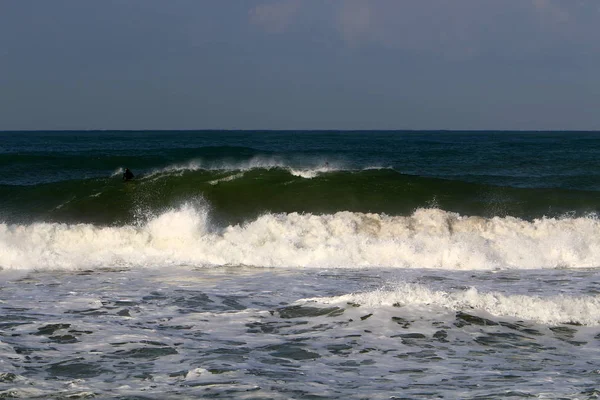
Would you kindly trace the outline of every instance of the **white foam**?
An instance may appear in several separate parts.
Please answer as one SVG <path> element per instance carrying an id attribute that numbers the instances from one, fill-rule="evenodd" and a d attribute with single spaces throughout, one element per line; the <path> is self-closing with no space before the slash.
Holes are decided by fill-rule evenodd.
<path id="1" fill-rule="evenodd" d="M 349 302 L 375 308 L 393 306 L 394 304 L 403 306 L 418 305 L 438 306 L 457 311 L 468 311 L 477 310 L 484 311 L 496 316 L 511 317 L 539 322 L 545 324 L 579 323 L 585 325 L 600 325 L 600 296 L 570 296 L 566 295 L 546 297 L 523 295 L 505 295 L 497 292 L 481 293 L 475 288 L 454 292 L 436 291 L 419 284 L 400 284 L 393 290 L 380 290 L 363 293 L 346 295 L 335 297 L 306 299 L 302 302 L 318 302 L 324 304 L 345 304 Z"/>
<path id="2" fill-rule="evenodd" d="M 223 265 L 242 265 L 266 267 L 285 267 L 366 268 L 370 267 L 405 268 L 435 268 L 452 270 L 481 269 L 589 268 L 600 267 L 600 220 L 588 218 L 542 219 L 530 222 L 511 217 L 486 219 L 477 217 L 466 217 L 435 209 L 419 209 L 409 217 L 393 217 L 384 215 L 343 212 L 330 215 L 292 214 L 266 214 L 243 226 L 236 225 L 217 230 L 209 225 L 208 209 L 186 205 L 162 214 L 139 226 L 102 227 L 86 224 L 73 225 L 50 223 L 19 225 L 0 224 L 0 267 L 8 269 L 24 269 L 113 267 L 117 265 L 136 266 L 195 265 L 200 266 Z"/>
<path id="3" fill-rule="evenodd" d="M 121 167 L 118 167 L 111 175 L 111 177 L 114 177 L 123 175 L 124 171 L 125 170 Z"/>
<path id="4" fill-rule="evenodd" d="M 244 161 L 233 161 L 221 160 L 217 162 L 210 162 L 200 159 L 192 160 L 186 163 L 169 165 L 167 167 L 155 170 L 144 176 L 144 178 L 150 178 L 158 175 L 180 173 L 188 171 L 197 171 L 201 170 L 214 171 L 239 171 L 244 172 L 256 169 L 271 169 L 278 168 L 288 170 L 292 175 L 308 179 L 312 179 L 320 174 L 334 171 L 343 170 L 344 166 L 338 162 L 324 162 L 320 160 L 309 161 L 305 166 L 292 166 L 289 162 L 277 158 L 261 157 L 255 157 Z M 111 176 L 116 176 L 117 172 Z"/>
<path id="5" fill-rule="evenodd" d="M 293 175 L 307 179 L 312 179 L 323 173 L 331 172 L 340 170 L 341 169 L 327 164 L 322 165 L 322 166 L 309 169 L 300 169 L 288 168 L 289 172 Z"/>
<path id="6" fill-rule="evenodd" d="M 213 180 L 209 182 L 211 185 L 215 185 L 221 182 L 226 182 L 235 180 L 243 177 L 244 176 L 244 172 L 242 172 L 240 173 L 233 174 L 225 177 Z"/>

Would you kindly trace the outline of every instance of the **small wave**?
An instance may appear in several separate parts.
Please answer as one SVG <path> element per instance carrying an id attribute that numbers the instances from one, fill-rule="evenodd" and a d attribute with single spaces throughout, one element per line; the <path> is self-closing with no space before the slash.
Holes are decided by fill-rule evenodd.
<path id="1" fill-rule="evenodd" d="M 418 284 L 402 284 L 393 290 L 387 291 L 377 291 L 333 297 L 305 299 L 301 302 L 315 302 L 323 304 L 339 304 L 354 303 L 373 308 L 397 305 L 418 305 L 437 306 L 456 311 L 480 310 L 499 317 L 511 317 L 533 321 L 544 324 L 567 324 L 600 325 L 600 298 L 596 296 L 561 296 L 545 297 L 522 295 L 506 295 L 495 292 L 483 293 L 474 288 L 455 292 L 435 291 Z"/>
<path id="2" fill-rule="evenodd" d="M 189 171 L 238 171 L 244 172 L 252 170 L 261 169 L 269 170 L 274 169 L 281 169 L 286 170 L 295 176 L 310 179 L 324 173 L 345 170 L 344 163 L 334 162 L 330 163 L 326 161 L 316 160 L 308 160 L 303 163 L 305 165 L 296 165 L 287 161 L 276 158 L 260 157 L 255 157 L 244 161 L 229 161 L 225 160 L 215 161 L 205 161 L 200 159 L 192 160 L 186 163 L 170 165 L 166 167 L 154 170 L 145 175 L 145 179 L 159 175 L 178 173 Z M 111 176 L 116 176 L 116 173 Z"/>
<path id="3" fill-rule="evenodd" d="M 109 176 L 113 177 L 122 176 L 124 172 L 124 169 L 122 167 L 119 167 Z"/>

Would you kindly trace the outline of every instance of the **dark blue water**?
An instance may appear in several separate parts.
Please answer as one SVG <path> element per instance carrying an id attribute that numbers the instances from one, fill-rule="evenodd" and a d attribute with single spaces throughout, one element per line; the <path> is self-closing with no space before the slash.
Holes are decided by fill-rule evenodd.
<path id="1" fill-rule="evenodd" d="M 345 211 L 407 216 L 419 208 L 431 207 L 470 216 L 534 218 L 597 215 L 600 199 L 600 134 L 589 132 L 448 132 L 264 131 L 104 132 L 0 132 L 0 221 L 29 223 L 38 221 L 121 225 L 139 222 L 139 215 L 155 215 L 189 201 L 209 203 L 215 223 L 226 225 L 248 221 L 270 212 L 328 214 Z M 135 185 L 123 186 L 121 176 L 126 167 L 136 174 Z"/>
<path id="2" fill-rule="evenodd" d="M 406 174 L 505 186 L 537 188 L 558 188 L 600 191 L 600 134 L 596 132 L 417 132 L 392 131 L 388 132 L 322 131 L 225 131 L 138 132 L 92 131 L 85 132 L 0 132 L 0 184 L 34 184 L 60 180 L 110 176 L 117 169 L 127 166 L 140 173 L 198 159 L 240 161 L 258 157 L 275 157 L 294 167 L 315 167 L 317 161 L 335 161 L 352 170 L 375 166 L 392 168 Z"/>

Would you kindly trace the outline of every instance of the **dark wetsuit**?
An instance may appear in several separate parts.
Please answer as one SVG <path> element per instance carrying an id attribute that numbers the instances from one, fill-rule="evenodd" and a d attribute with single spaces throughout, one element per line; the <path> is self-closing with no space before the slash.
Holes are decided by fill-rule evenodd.
<path id="1" fill-rule="evenodd" d="M 124 173 L 123 176 L 123 180 L 126 181 L 130 180 L 134 178 L 134 174 L 127 168 Z"/>

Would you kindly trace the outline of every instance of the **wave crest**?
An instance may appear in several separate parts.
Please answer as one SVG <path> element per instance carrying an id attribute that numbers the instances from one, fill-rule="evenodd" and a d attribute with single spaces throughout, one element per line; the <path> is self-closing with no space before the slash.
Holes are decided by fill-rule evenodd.
<path id="1" fill-rule="evenodd" d="M 320 159 L 304 160 L 300 163 L 291 163 L 287 160 L 282 159 L 278 157 L 255 156 L 247 160 L 227 160 L 209 161 L 200 159 L 196 159 L 180 164 L 173 164 L 166 167 L 154 170 L 145 175 L 146 178 L 159 175 L 179 174 L 184 172 L 205 171 L 240 172 L 244 172 L 261 169 L 264 170 L 279 169 L 287 171 L 294 176 L 311 179 L 323 173 L 330 172 L 347 170 L 346 164 L 338 161 L 331 162 Z M 372 167 L 368 169 L 378 169 L 378 167 Z"/>
<path id="2" fill-rule="evenodd" d="M 194 265 L 199 266 L 244 265 L 261 267 L 326 268 L 435 268 L 453 270 L 468 270 L 556 268 L 591 268 L 600 267 L 600 221 L 593 218 L 540 219 L 529 222 L 514 217 L 496 218 L 467 217 L 437 209 L 420 209 L 407 217 L 347 212 L 323 215 L 291 213 L 265 214 L 246 224 L 216 228 L 210 224 L 208 207 L 187 204 L 179 208 L 170 210 L 150 219 L 140 226 L 100 227 L 90 224 L 37 223 L 26 225 L 0 224 L 0 266 L 8 269 L 77 268 L 111 267 L 119 265 L 136 266 Z"/>
<path id="3" fill-rule="evenodd" d="M 506 295 L 496 292 L 480 292 L 475 288 L 454 292 L 436 291 L 419 284 L 400 284 L 394 290 L 384 291 L 376 291 L 325 298 L 304 299 L 303 302 L 317 302 L 323 304 L 342 304 L 351 303 L 373 308 L 400 305 L 410 306 L 415 305 L 437 306 L 456 311 L 466 311 L 477 310 L 501 317 L 511 317 L 533 321 L 544 324 L 567 324 L 600 325 L 600 298 L 596 296 L 560 296 L 544 297 L 524 295 Z"/>

